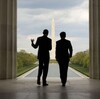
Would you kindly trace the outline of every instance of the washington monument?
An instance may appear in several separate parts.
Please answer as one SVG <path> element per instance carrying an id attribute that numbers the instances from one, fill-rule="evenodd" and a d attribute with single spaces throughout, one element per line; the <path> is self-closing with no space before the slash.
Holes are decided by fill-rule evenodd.
<path id="1" fill-rule="evenodd" d="M 52 18 L 51 31 L 51 33 L 52 45 L 51 58 L 51 59 L 55 59 L 55 25 L 54 18 Z"/>

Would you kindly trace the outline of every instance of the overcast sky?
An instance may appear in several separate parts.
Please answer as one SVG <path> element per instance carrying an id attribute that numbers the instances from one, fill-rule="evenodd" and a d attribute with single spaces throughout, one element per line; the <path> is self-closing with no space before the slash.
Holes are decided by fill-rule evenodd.
<path id="1" fill-rule="evenodd" d="M 17 45 L 18 51 L 22 49 L 27 50 L 25 51 L 31 52 L 36 54 L 37 50 L 33 49 L 31 46 L 31 44 L 30 39 L 33 38 L 36 40 L 37 37 L 42 35 L 43 30 L 47 28 L 49 31 L 49 37 L 51 37 L 51 22 L 53 17 L 55 21 L 55 28 L 56 36 L 56 40 L 60 39 L 59 34 L 61 31 L 65 31 L 67 35 L 66 39 L 72 40 L 71 41 L 73 46 L 74 54 L 79 51 L 84 51 L 87 49 L 89 49 L 89 11 L 88 13 L 89 7 L 89 0 L 17 0 L 18 4 L 16 5 L 18 6 L 17 13 Z"/>

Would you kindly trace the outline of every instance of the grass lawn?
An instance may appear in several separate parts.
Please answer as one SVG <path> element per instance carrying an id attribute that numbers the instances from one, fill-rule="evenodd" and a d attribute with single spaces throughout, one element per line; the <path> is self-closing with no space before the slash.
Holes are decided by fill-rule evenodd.
<path id="1" fill-rule="evenodd" d="M 85 68 L 81 66 L 73 64 L 72 64 L 69 66 L 76 70 L 89 77 L 89 69 L 87 68 Z"/>
<path id="2" fill-rule="evenodd" d="M 27 66 L 23 67 L 22 67 L 18 69 L 17 69 L 16 73 L 17 71 L 17 77 L 23 74 L 36 67 L 38 65 L 36 64 L 32 65 L 34 66 L 29 66 L 25 67 Z"/>
<path id="3" fill-rule="evenodd" d="M 50 63 L 56 63 L 58 62 L 54 59 L 52 59 L 51 58 Z"/>

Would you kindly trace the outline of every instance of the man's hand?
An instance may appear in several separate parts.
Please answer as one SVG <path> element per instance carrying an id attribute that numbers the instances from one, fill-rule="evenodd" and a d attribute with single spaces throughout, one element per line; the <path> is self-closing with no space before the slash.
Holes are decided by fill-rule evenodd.
<path id="1" fill-rule="evenodd" d="M 31 39 L 31 46 L 33 46 L 34 39 Z"/>
<path id="2" fill-rule="evenodd" d="M 31 42 L 34 42 L 34 39 L 31 39 Z"/>
<path id="3" fill-rule="evenodd" d="M 70 55 L 70 59 L 72 56 L 73 55 Z"/>

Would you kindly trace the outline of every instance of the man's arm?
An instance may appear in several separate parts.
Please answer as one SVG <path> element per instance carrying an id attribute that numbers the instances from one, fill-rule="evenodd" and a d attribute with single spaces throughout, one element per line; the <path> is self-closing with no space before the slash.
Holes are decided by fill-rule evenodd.
<path id="1" fill-rule="evenodd" d="M 52 48 L 52 42 L 50 38 L 49 50 L 53 49 Z"/>
<path id="2" fill-rule="evenodd" d="M 71 42 L 69 42 L 69 56 L 71 59 L 73 52 L 73 50 Z"/>
<path id="3" fill-rule="evenodd" d="M 58 60 L 58 56 L 59 52 L 58 49 L 58 45 L 56 41 L 56 45 L 55 56 L 56 60 Z"/>
<path id="4" fill-rule="evenodd" d="M 37 48 L 39 44 L 39 40 L 38 38 L 35 45 L 34 43 L 34 39 L 32 39 L 31 42 L 31 44 L 33 48 Z"/>

